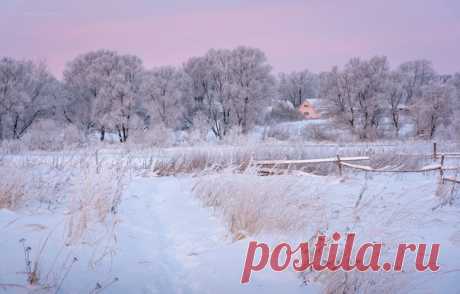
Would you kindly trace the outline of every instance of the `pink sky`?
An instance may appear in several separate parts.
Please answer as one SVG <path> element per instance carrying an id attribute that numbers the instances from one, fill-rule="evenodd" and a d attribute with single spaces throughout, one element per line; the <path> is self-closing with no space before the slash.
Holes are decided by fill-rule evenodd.
<path id="1" fill-rule="evenodd" d="M 343 65 L 350 57 L 359 56 L 388 55 L 393 66 L 404 61 L 419 58 L 431 59 L 439 72 L 450 73 L 460 70 L 460 0 L 394 0 L 380 1 L 362 0 L 258 1 L 220 1 L 200 0 L 196 1 L 122 0 L 0 0 L 0 55 L 46 61 L 53 72 L 60 77 L 66 62 L 86 51 L 104 48 L 137 55 L 143 59 L 147 68 L 166 64 L 179 65 L 189 57 L 203 54 L 210 48 L 230 48 L 240 45 L 254 46 L 263 50 L 276 71 L 286 71 L 308 69 L 315 72 L 327 70 L 334 65 Z"/>

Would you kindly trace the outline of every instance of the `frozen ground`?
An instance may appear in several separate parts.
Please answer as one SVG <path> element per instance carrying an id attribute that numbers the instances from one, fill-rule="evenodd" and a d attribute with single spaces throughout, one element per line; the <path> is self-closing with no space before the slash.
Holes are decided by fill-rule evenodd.
<path id="1" fill-rule="evenodd" d="M 343 178 L 334 173 L 324 176 L 299 174 L 259 177 L 250 171 L 240 174 L 232 169 L 159 177 L 152 173 L 149 156 L 138 154 L 127 160 L 108 160 L 116 157 L 107 154 L 97 158 L 106 164 L 86 167 L 84 160 L 67 156 L 48 154 L 37 156 L 3 158 L 1 191 L 16 178 L 25 178 L 27 182 L 14 187 L 28 186 L 21 190 L 28 197 L 17 207 L 0 209 L 0 293 L 202 293 L 364 293 L 375 292 L 398 293 L 458 293 L 460 274 L 460 205 L 456 193 L 451 194 L 451 185 L 440 186 L 437 172 L 418 174 L 369 174 L 345 170 Z M 254 273 L 249 284 L 241 285 L 240 280 L 248 243 L 251 239 L 272 244 L 286 240 L 294 245 L 309 239 L 318 231 L 330 236 L 334 232 L 357 232 L 359 240 L 385 243 L 384 257 L 391 257 L 398 242 L 441 243 L 440 272 L 419 274 L 409 268 L 402 273 L 350 274 L 274 272 L 270 270 Z M 258 156 L 275 157 L 289 149 L 276 149 L 276 152 L 258 150 Z M 295 149 L 285 157 L 305 157 L 306 152 Z M 32 286 L 26 281 L 31 272 L 37 273 L 37 282 Z M 125 168 L 124 182 L 120 184 L 117 175 Z M 323 152 L 332 153 L 337 150 L 323 151 L 315 149 L 311 157 Z M 229 150 L 220 149 L 220 156 L 231 154 Z M 429 148 L 422 147 L 420 153 L 428 152 Z M 119 191 L 121 197 L 109 196 Z M 350 155 L 356 155 L 354 149 L 349 149 Z M 87 160 L 94 164 L 94 155 Z M 128 164 L 134 160 L 140 161 L 135 165 Z"/>

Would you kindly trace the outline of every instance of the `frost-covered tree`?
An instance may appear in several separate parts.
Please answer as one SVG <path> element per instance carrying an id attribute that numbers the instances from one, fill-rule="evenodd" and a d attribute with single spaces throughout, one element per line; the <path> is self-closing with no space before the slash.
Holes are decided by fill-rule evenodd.
<path id="1" fill-rule="evenodd" d="M 141 60 L 137 57 L 129 55 L 120 55 L 112 51 L 101 50 L 81 55 L 69 63 L 64 73 L 64 80 L 67 89 L 70 93 L 72 100 L 67 108 L 66 113 L 68 120 L 77 123 L 88 131 L 95 128 L 100 131 L 100 140 L 104 140 L 106 130 L 117 132 L 121 142 L 125 142 L 128 138 L 130 122 L 135 114 L 139 99 L 141 81 L 143 74 L 143 68 Z"/>
<path id="2" fill-rule="evenodd" d="M 318 79 L 316 75 L 306 70 L 298 72 L 292 72 L 288 74 L 282 72 L 279 76 L 279 86 L 278 90 L 280 99 L 290 101 L 295 108 L 301 105 L 305 99 L 314 97 L 317 95 L 318 85 Z"/>
<path id="3" fill-rule="evenodd" d="M 431 62 L 427 60 L 416 60 L 412 61 L 406 62 L 400 65 L 397 71 L 399 72 L 401 79 L 402 86 L 405 92 L 405 99 L 404 103 L 408 104 L 412 103 L 412 99 L 417 96 L 421 96 L 421 88 L 431 83 L 436 76 L 436 74 L 434 70 Z"/>
<path id="4" fill-rule="evenodd" d="M 391 73 L 386 81 L 384 95 L 382 96 L 386 106 L 388 107 L 388 114 L 395 131 L 396 136 L 398 138 L 401 127 L 401 112 L 405 110 L 406 106 L 404 103 L 406 99 L 406 93 L 403 87 L 403 79 L 400 72 L 396 71 Z"/>
<path id="5" fill-rule="evenodd" d="M 225 136 L 234 123 L 234 119 L 232 122 L 232 103 L 233 97 L 231 97 L 232 93 L 232 79 L 229 67 L 231 56 L 231 50 L 222 49 L 218 50 L 211 49 L 203 58 L 205 67 L 201 69 L 207 73 L 206 77 L 209 81 L 205 82 L 210 86 L 205 93 L 205 103 L 203 104 L 205 111 L 208 115 L 208 119 L 211 125 L 211 129 L 215 136 L 221 139 Z"/>
<path id="6" fill-rule="evenodd" d="M 0 58 L 0 139 L 5 138 L 12 138 L 17 139 L 21 137 L 31 125 L 41 117 L 52 114 L 58 98 L 59 92 L 59 83 L 49 72 L 44 64 L 35 64 L 30 61 L 21 61 L 8 58 Z"/>
<path id="7" fill-rule="evenodd" d="M 184 119 L 188 104 L 188 100 L 191 95 L 191 78 L 181 70 L 170 66 L 166 66 L 147 71 L 144 75 L 142 84 L 143 106 L 147 111 L 155 123 L 161 123 L 168 128 L 179 128 L 185 125 Z"/>
<path id="8" fill-rule="evenodd" d="M 453 111 L 452 104 L 455 93 L 455 88 L 446 83 L 434 83 L 429 85 L 423 86 L 420 90 L 420 95 L 415 98 L 418 101 L 413 103 L 411 109 L 416 122 L 416 127 L 417 135 L 427 137 L 431 139 L 435 136 L 437 131 L 441 125 L 448 125 L 452 116 Z"/>
<path id="9" fill-rule="evenodd" d="M 232 81 L 231 89 L 232 95 L 232 103 L 237 120 L 237 124 L 241 127 L 243 132 L 247 132 L 248 128 L 256 121 L 257 115 L 261 111 L 272 102 L 274 87 L 274 78 L 271 74 L 272 67 L 268 63 L 265 55 L 261 50 L 247 47 L 239 47 L 231 51 L 231 62 L 230 66 Z"/>
<path id="10" fill-rule="evenodd" d="M 455 73 L 448 81 L 449 85 L 451 85 L 454 89 L 455 87 L 456 93 L 456 98 L 457 103 L 460 103 L 460 73 Z"/>
<path id="11" fill-rule="evenodd" d="M 453 105 L 457 114 L 456 117 L 458 117 L 460 122 L 460 73 L 455 73 L 449 81 L 449 85 L 451 85 L 455 90 L 454 100 Z M 458 129 L 460 129 L 460 125 L 458 125 Z"/>
<path id="12" fill-rule="evenodd" d="M 238 127 L 246 133 L 250 126 L 255 123 L 258 113 L 271 103 L 274 92 L 274 78 L 271 73 L 271 67 L 267 62 L 265 54 L 258 49 L 246 47 L 238 47 L 232 50 L 221 49 L 219 50 L 211 49 L 205 56 L 192 58 L 184 66 L 185 72 L 192 78 L 193 94 L 197 111 L 205 114 L 211 129 L 215 136 L 222 139 L 231 127 Z"/>
<path id="13" fill-rule="evenodd" d="M 384 108 L 381 102 L 382 97 L 385 92 L 385 87 L 389 74 L 389 67 L 386 57 L 374 57 L 369 60 L 362 60 L 358 58 L 352 58 L 341 72 L 338 68 L 333 68 L 332 72 L 323 73 L 321 77 L 321 92 L 320 96 L 329 100 L 332 107 L 332 111 L 338 122 L 343 122 L 363 139 L 374 137 L 379 126 L 384 112 Z"/>
<path id="14" fill-rule="evenodd" d="M 118 56 L 118 61 L 117 65 L 118 69 L 116 74 L 112 76 L 111 83 L 112 87 L 108 95 L 112 98 L 110 106 L 109 104 L 108 124 L 113 123 L 117 132 L 121 142 L 125 142 L 128 138 L 130 123 L 133 116 L 137 114 L 136 110 L 138 110 L 140 98 L 140 89 L 143 72 L 142 62 L 138 57 L 129 55 Z"/>
<path id="15" fill-rule="evenodd" d="M 319 77 L 320 81 L 320 90 L 319 95 L 323 98 L 327 99 L 329 103 L 330 107 L 330 112 L 337 116 L 340 114 L 340 119 L 343 120 L 353 128 L 354 122 L 353 114 L 354 114 L 353 108 L 349 109 L 351 115 L 346 119 L 346 113 L 351 105 L 352 107 L 351 98 L 351 90 L 347 89 L 348 83 L 344 74 L 340 72 L 338 67 L 334 66 L 330 72 L 325 72 L 321 73 Z"/>
<path id="16" fill-rule="evenodd" d="M 451 128 L 457 137 L 458 138 L 460 138 L 460 73 L 455 73 L 449 81 L 449 85 L 455 89 L 455 92 L 453 100 L 451 107 L 453 110 Z"/>

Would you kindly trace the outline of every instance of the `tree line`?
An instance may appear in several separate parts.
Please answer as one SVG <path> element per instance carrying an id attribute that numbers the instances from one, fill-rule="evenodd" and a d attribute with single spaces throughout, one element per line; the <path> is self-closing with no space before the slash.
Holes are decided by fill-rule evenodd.
<path id="1" fill-rule="evenodd" d="M 105 140 L 107 133 L 116 134 L 120 142 L 127 142 L 132 130 L 145 130 L 159 126 L 173 130 L 201 129 L 204 133 L 211 132 L 217 139 L 222 139 L 233 129 L 246 134 L 255 124 L 265 124 L 277 119 L 282 120 L 299 118 L 297 108 L 308 98 L 316 97 L 324 100 L 331 118 L 335 123 L 348 128 L 362 139 L 377 138 L 382 126 L 390 124 L 398 137 L 406 116 L 412 118 L 418 135 L 434 137 L 440 125 L 458 125 L 460 82 L 460 74 L 448 75 L 438 75 L 429 61 L 421 60 L 407 62 L 392 70 L 386 57 L 379 56 L 366 60 L 354 57 L 342 68 L 335 67 L 330 71 L 316 74 L 306 70 L 298 72 L 274 74 L 265 54 L 260 49 L 241 46 L 233 49 L 212 49 L 202 56 L 190 58 L 179 67 L 166 66 L 147 69 L 140 58 L 107 50 L 99 50 L 80 55 L 66 65 L 61 81 L 53 76 L 44 64 L 4 57 L 0 59 L 0 139 L 19 139 L 37 122 L 43 119 L 51 119 L 57 122 L 56 126 L 73 125 L 86 135 L 97 133 L 100 140 Z"/>
<path id="2" fill-rule="evenodd" d="M 416 136 L 433 138 L 440 126 L 451 127 L 453 131 L 457 131 L 459 125 L 460 103 L 460 74 L 448 75 L 438 75 L 428 60 L 418 60 L 406 62 L 391 71 L 386 57 L 378 56 L 367 60 L 356 58 L 351 59 L 342 69 L 335 67 L 329 72 L 321 74 L 320 96 L 330 100 L 330 109 L 336 116 L 336 120 L 347 126 L 365 140 L 378 136 L 383 124 L 391 125 L 397 138 L 404 122 L 410 121 L 415 125 Z"/>

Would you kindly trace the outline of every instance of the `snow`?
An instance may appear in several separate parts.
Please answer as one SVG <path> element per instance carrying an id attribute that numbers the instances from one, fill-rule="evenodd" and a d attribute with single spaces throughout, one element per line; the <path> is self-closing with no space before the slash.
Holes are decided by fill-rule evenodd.
<path id="1" fill-rule="evenodd" d="M 404 273 L 372 274 L 351 273 L 349 277 L 369 281 L 376 292 L 457 293 L 460 274 L 460 205 L 455 193 L 450 200 L 452 182 L 440 187 L 438 173 L 403 174 L 355 172 L 351 169 L 344 169 L 342 178 L 333 173 L 323 176 L 301 173 L 260 177 L 251 171 L 241 174 L 232 169 L 210 172 L 159 177 L 154 175 L 145 161 L 170 158 L 175 154 L 186 157 L 187 152 L 200 152 L 195 149 L 132 152 L 125 156 L 118 150 L 101 150 L 98 156 L 101 174 L 80 168 L 81 162 L 95 163 L 93 155 L 85 160 L 79 158 L 80 154 L 45 154 L 5 156 L 1 172 L 21 175 L 33 183 L 24 190 L 27 195 L 38 198 L 15 210 L 0 209 L 0 293 L 25 293 L 29 290 L 42 293 L 98 293 L 320 293 L 338 281 L 340 276 L 329 273 L 300 275 L 290 270 L 279 273 L 268 269 L 252 274 L 250 283 L 242 285 L 240 281 L 248 243 L 253 240 L 274 245 L 283 240 L 294 245 L 311 238 L 319 230 L 329 236 L 334 232 L 356 232 L 360 241 L 385 242 L 384 259 L 391 257 L 397 243 L 410 242 L 441 243 L 440 273 L 418 273 L 408 270 Z M 76 220 L 77 200 L 97 199 L 97 188 L 83 187 L 100 181 L 104 192 L 113 193 L 118 165 L 128 169 L 117 212 L 109 215 L 101 222 L 95 222 L 93 213 L 84 214 L 87 223 L 82 238 L 76 241 L 69 237 L 70 219 Z M 244 239 L 236 240 L 228 222 L 236 215 L 246 211 L 258 227 L 252 232 L 246 230 Z M 31 262 L 38 265 L 40 280 L 35 287 L 28 286 L 23 245 L 31 247 Z M 302 145 L 292 157 L 308 154 L 308 150 L 315 150 L 312 156 L 321 152 L 333 155 L 340 146 L 334 145 L 314 146 Z M 291 146 L 273 146 L 259 153 L 259 157 L 278 158 L 289 151 Z M 236 156 L 236 149 L 222 146 L 207 150 L 209 158 Z M 398 147 L 383 145 L 342 146 L 354 150 L 351 155 L 355 159 L 360 148 L 393 152 Z M 77 188 L 88 194 L 76 198 Z M 458 161 L 448 158 L 447 164 L 457 166 Z M 424 165 L 427 170 L 440 165 L 432 163 Z M 417 152 L 424 153 L 430 148 L 416 145 L 420 148 Z M 446 171 L 445 177 L 455 178 L 455 174 Z M 367 293 L 371 290 L 363 288 L 360 292 Z M 79 180 L 66 180 L 75 177 Z"/>
<path id="2" fill-rule="evenodd" d="M 63 282 L 62 291 L 66 293 L 88 293 L 98 282 L 109 281 L 115 278 L 119 279 L 107 289 L 109 293 L 128 293 L 132 290 L 136 293 L 252 293 L 256 292 L 277 293 L 284 291 L 291 293 L 305 293 L 296 277 L 289 273 L 279 274 L 268 271 L 259 273 L 250 285 L 240 285 L 240 279 L 248 240 L 232 242 L 223 224 L 214 216 L 209 208 L 203 208 L 196 198 L 191 195 L 192 178 L 154 177 L 152 178 L 135 178 L 128 187 L 119 210 L 119 222 L 116 235 L 116 243 L 112 256 L 94 266 L 92 259 L 101 252 L 99 247 L 95 249 L 85 244 L 71 247 L 61 247 L 64 215 L 57 213 L 36 213 L 30 215 L 3 210 L 0 211 L 0 229 L 2 236 L 0 261 L 0 284 L 25 285 L 25 274 L 18 274 L 24 271 L 25 264 L 20 239 L 25 238 L 33 253 L 42 246 L 45 237 L 52 234 L 46 245 L 45 254 L 40 257 L 40 263 L 43 269 L 60 271 L 63 267 L 50 267 L 57 253 L 61 250 L 78 257 L 79 261 L 71 269 L 68 276 Z M 8 293 L 24 293 L 22 288 L 6 287 Z M 56 280 L 60 281 L 63 277 L 58 274 Z M 64 258 L 58 258 L 59 265 Z"/>
<path id="3" fill-rule="evenodd" d="M 236 203 L 241 202 L 254 207 L 261 218 L 265 218 L 265 222 L 257 222 L 263 234 L 257 237 L 262 239 L 267 234 L 278 237 L 282 241 L 290 240 L 292 245 L 301 240 L 308 240 L 315 232 L 320 231 L 330 236 L 335 232 L 355 232 L 361 242 L 383 242 L 385 250 L 382 260 L 392 260 L 398 243 L 410 242 L 441 243 L 440 261 L 441 273 L 417 273 L 411 268 L 405 269 L 405 273 L 386 273 L 381 277 L 371 274 L 376 288 L 361 289 L 360 293 L 378 292 L 405 293 L 456 293 L 458 286 L 460 259 L 459 244 L 460 224 L 458 218 L 460 212 L 458 203 L 450 206 L 439 207 L 440 199 L 437 195 L 438 179 L 435 174 L 364 174 L 349 176 L 349 174 L 342 178 L 314 176 L 295 177 L 289 176 L 261 177 L 242 175 L 209 176 L 209 180 L 203 179 L 199 191 L 203 195 L 215 190 L 211 198 L 222 196 L 213 201 L 221 204 L 219 211 L 231 218 L 241 208 Z M 320 278 L 323 285 L 333 284 L 336 274 L 325 274 Z M 283 227 L 272 227 L 273 222 L 283 222 Z M 310 282 L 319 278 L 313 274 L 307 277 Z M 352 273 L 363 280 L 367 274 Z M 249 207 L 244 211 L 252 211 Z M 306 291 L 310 289 L 307 285 Z"/>

